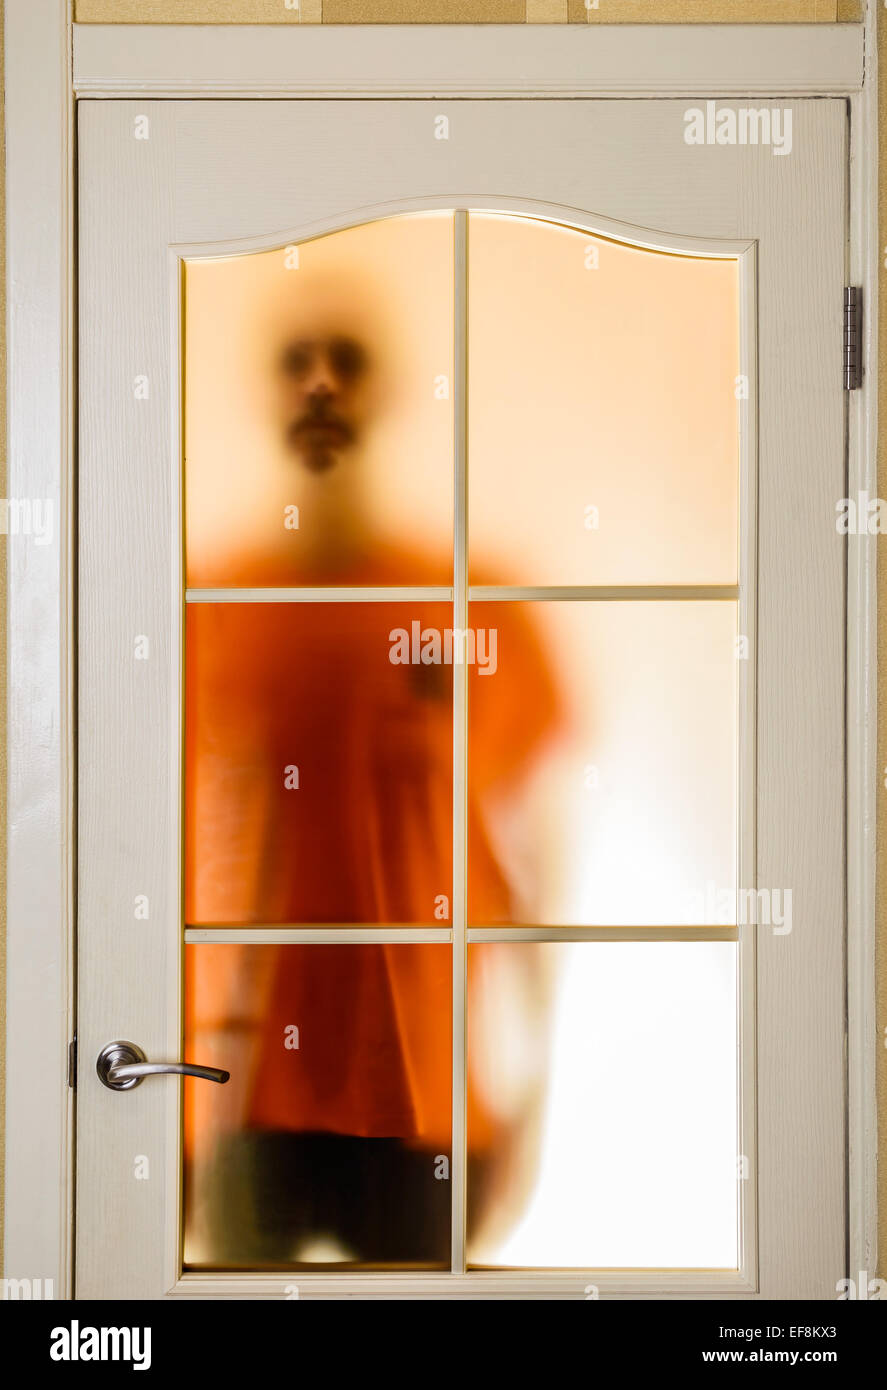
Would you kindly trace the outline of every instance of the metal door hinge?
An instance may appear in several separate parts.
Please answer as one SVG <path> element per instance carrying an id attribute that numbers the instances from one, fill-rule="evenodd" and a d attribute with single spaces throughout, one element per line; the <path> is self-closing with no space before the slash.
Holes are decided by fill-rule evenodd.
<path id="1" fill-rule="evenodd" d="M 77 1068 L 77 1037 L 75 1033 L 73 1038 L 68 1044 L 67 1084 L 71 1088 L 76 1090 Z"/>
<path id="2" fill-rule="evenodd" d="M 843 344 L 843 382 L 845 390 L 855 390 L 860 388 L 863 374 L 862 359 L 862 287 L 845 287 L 844 293 Z"/>

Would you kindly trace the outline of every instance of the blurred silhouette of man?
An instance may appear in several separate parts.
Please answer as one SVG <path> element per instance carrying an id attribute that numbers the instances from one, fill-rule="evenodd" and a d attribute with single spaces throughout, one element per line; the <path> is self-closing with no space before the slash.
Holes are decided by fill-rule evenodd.
<path id="1" fill-rule="evenodd" d="M 186 1085 L 186 1150 L 192 1262 L 244 1267 L 413 1264 L 445 1267 L 449 1262 L 452 986 L 450 945 L 365 944 L 189 946 L 185 1027 L 189 1055 L 230 1067 L 233 1079 L 225 1089 L 193 1081 Z M 186 675 L 186 922 L 196 924 L 452 925 L 452 669 L 439 664 L 394 665 L 389 658 L 391 629 L 419 620 L 424 628 L 453 625 L 451 603 L 406 603 L 393 595 L 390 603 L 189 604 Z M 230 586 L 451 585 L 452 559 L 392 544 L 369 526 L 361 476 L 362 445 L 386 402 L 379 369 L 385 332 L 367 329 L 367 308 L 328 287 L 287 316 L 275 350 L 270 401 L 276 428 L 308 497 L 299 532 L 229 560 Z M 487 806 L 521 781 L 559 720 L 556 692 L 533 633 L 515 604 L 496 605 L 500 669 L 490 678 L 471 668 L 468 681 L 495 681 L 495 696 L 469 702 L 468 920 L 483 925 L 519 920 L 515 893 L 492 845 Z M 469 1095 L 469 1198 L 475 1215 L 505 1185 L 527 1183 L 527 1165 L 516 1171 L 514 1134 L 533 1109 L 534 1081 L 528 1078 L 523 1094 L 501 1105 L 479 1085 Z M 541 1013 L 545 981 L 531 946 L 509 1026 L 527 1034 Z M 473 981 L 495 969 L 495 955 L 473 946 Z"/>

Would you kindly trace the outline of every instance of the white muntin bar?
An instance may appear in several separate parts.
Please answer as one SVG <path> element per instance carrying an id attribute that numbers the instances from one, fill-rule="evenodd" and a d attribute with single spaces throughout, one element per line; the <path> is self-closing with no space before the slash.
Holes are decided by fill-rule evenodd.
<path id="1" fill-rule="evenodd" d="M 186 603 L 332 603 L 375 602 L 422 602 L 431 601 L 452 602 L 454 589 L 444 586 L 384 587 L 306 587 L 190 588 L 185 591 Z"/>
<path id="2" fill-rule="evenodd" d="M 468 593 L 469 601 L 645 601 L 650 602 L 673 601 L 737 601 L 740 592 L 738 585 L 650 585 L 622 586 L 591 585 L 587 586 L 471 586 Z"/>
<path id="3" fill-rule="evenodd" d="M 455 664 L 453 672 L 453 896 L 451 919 L 453 924 L 452 985 L 453 997 L 452 1055 L 453 1064 L 451 1162 L 451 1191 L 452 1201 L 451 1268 L 458 1275 L 465 1271 L 467 1138 L 466 1053 L 467 910 L 467 670 L 464 664 Z M 467 482 L 468 358 L 467 325 L 468 267 L 468 217 L 465 211 L 455 212 L 454 279 L 454 627 L 465 630 L 468 625 Z"/>
<path id="4" fill-rule="evenodd" d="M 273 603 L 400 602 L 454 601 L 454 588 L 445 586 L 304 587 L 247 587 L 189 588 L 184 594 L 187 603 Z M 467 601 L 736 601 L 740 593 L 739 585 L 529 586 L 467 586 Z"/>
<path id="5" fill-rule="evenodd" d="M 273 587 L 189 588 L 184 595 L 187 603 L 299 603 L 372 602 L 453 602 L 459 584 L 455 588 L 443 586 L 359 587 Z M 547 586 L 467 586 L 468 602 L 492 601 L 736 601 L 740 594 L 739 585 L 725 585 Z"/>
<path id="6" fill-rule="evenodd" d="M 738 929 L 735 925 L 713 925 L 621 926 L 530 926 L 468 927 L 467 934 L 468 944 L 504 942 L 545 943 L 600 941 L 625 943 L 644 942 L 734 941 L 738 939 Z"/>
<path id="7" fill-rule="evenodd" d="M 358 924 L 322 925 L 285 923 L 252 925 L 218 924 L 184 927 L 184 944 L 250 944 L 255 945 L 306 944 L 453 944 L 455 931 L 447 927 L 382 925 L 364 926 Z M 646 942 L 736 941 L 740 935 L 738 926 L 708 925 L 628 926 L 523 926 L 467 927 L 465 933 L 467 943 L 523 942 L 528 943 L 602 941 L 629 943 Z"/>
<path id="8" fill-rule="evenodd" d="M 396 925 L 310 925 L 286 924 L 234 925 L 214 924 L 203 926 L 186 926 L 184 933 L 185 944 L 250 944 L 254 945 L 307 944 L 434 944 L 449 945 L 453 939 L 453 930 L 443 927 L 400 927 Z"/>

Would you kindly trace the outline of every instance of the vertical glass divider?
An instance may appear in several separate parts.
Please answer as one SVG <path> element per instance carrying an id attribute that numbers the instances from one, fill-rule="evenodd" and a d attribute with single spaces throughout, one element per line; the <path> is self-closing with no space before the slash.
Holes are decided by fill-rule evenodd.
<path id="1" fill-rule="evenodd" d="M 465 1267 L 467 1139 L 466 1020 L 467 939 L 467 664 L 453 661 L 453 922 L 452 1129 L 451 1176 L 452 1190 L 452 1271 L 461 1274 Z M 454 629 L 466 629 L 468 624 L 467 501 L 467 469 L 468 353 L 467 330 L 468 272 L 468 211 L 459 208 L 454 214 L 454 374 Z"/>

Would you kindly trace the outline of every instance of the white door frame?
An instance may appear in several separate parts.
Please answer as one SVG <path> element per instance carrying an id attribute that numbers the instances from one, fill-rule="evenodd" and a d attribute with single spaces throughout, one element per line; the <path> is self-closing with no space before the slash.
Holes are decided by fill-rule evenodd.
<path id="1" fill-rule="evenodd" d="M 4 1274 L 11 1278 L 53 1279 L 56 1298 L 71 1295 L 73 1102 L 67 1082 L 69 1041 L 73 1038 L 75 785 L 74 464 L 74 111 L 76 98 L 245 96 L 434 97 L 707 96 L 743 97 L 846 96 L 851 108 L 849 282 L 864 287 L 866 363 L 875 365 L 879 255 L 877 216 L 877 73 L 873 14 L 865 25 L 670 26 L 173 26 L 73 25 L 70 0 L 5 0 L 7 185 L 8 401 L 8 497 L 52 500 L 55 543 L 40 545 L 24 534 L 9 541 L 6 1211 Z M 848 1231 L 848 1272 L 876 1269 L 875 809 L 876 805 L 876 537 L 848 539 L 847 780 Z M 876 494 L 877 375 L 870 369 L 861 389 L 848 397 L 848 495 Z"/>

